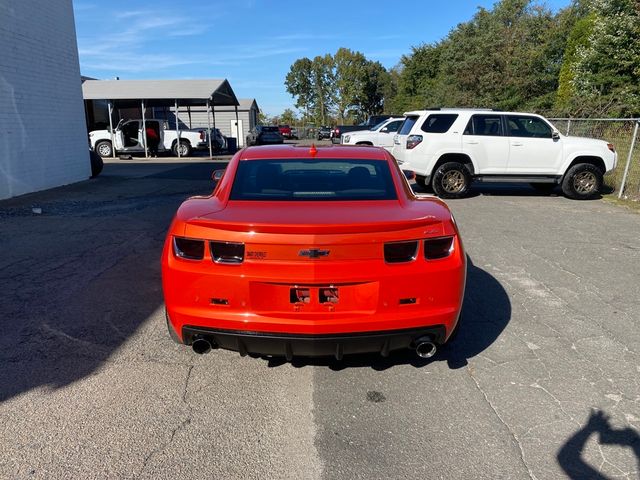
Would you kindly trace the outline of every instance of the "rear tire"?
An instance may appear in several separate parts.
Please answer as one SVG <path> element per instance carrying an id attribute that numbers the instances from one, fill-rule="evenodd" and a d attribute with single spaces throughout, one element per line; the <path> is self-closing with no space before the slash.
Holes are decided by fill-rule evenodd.
<path id="1" fill-rule="evenodd" d="M 598 195 L 601 189 L 603 181 L 603 172 L 597 167 L 591 164 L 582 163 L 572 166 L 565 174 L 562 184 L 562 191 L 566 197 L 577 200 L 584 200 L 593 198 Z"/>
<path id="2" fill-rule="evenodd" d="M 433 176 L 432 185 L 434 191 L 438 197 L 446 199 L 452 199 L 461 198 L 467 195 L 469 190 L 472 179 L 469 171 L 464 164 L 457 162 L 447 162 L 438 167 Z"/>
<path id="3" fill-rule="evenodd" d="M 113 153 L 112 148 L 111 142 L 107 141 L 100 141 L 95 145 L 94 150 L 102 157 L 111 157 Z"/>
<path id="4" fill-rule="evenodd" d="M 190 156 L 192 151 L 190 143 L 186 141 L 182 140 L 181 142 L 180 140 L 180 156 L 182 157 L 186 157 Z M 176 141 L 172 146 L 172 152 L 174 156 L 178 156 L 178 144 Z"/>

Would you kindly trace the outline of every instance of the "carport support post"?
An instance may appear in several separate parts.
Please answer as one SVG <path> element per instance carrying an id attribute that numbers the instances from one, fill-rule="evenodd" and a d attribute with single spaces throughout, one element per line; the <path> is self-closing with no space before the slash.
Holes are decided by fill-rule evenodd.
<path id="1" fill-rule="evenodd" d="M 112 156 L 115 160 L 115 146 L 113 128 L 112 119 L 113 109 L 113 105 L 111 100 L 108 101 L 109 122 L 111 139 Z"/>
<path id="2" fill-rule="evenodd" d="M 208 132 L 208 144 L 210 156 L 210 159 L 212 159 L 212 142 L 211 138 L 214 133 L 211 128 L 210 107 L 210 103 L 208 99 L 206 105 L 207 110 Z"/>
<path id="3" fill-rule="evenodd" d="M 145 109 L 144 100 L 141 100 L 142 118 L 142 126 L 144 143 L 145 151 L 145 158 L 148 158 L 148 144 L 146 130 L 146 120 Z"/>
<path id="4" fill-rule="evenodd" d="M 215 132 L 216 127 L 215 110 L 215 100 L 213 100 L 212 106 L 212 110 L 213 128 Z"/>
<path id="5" fill-rule="evenodd" d="M 239 106 L 235 105 L 236 127 L 236 131 L 238 136 L 237 141 L 236 147 L 240 148 L 241 143 L 240 142 L 240 136 L 244 134 L 239 131 L 239 124 L 238 107 Z M 241 145 L 244 146 L 244 140 Z"/>
<path id="6" fill-rule="evenodd" d="M 178 121 L 179 123 L 178 112 L 178 102 L 176 98 L 175 103 L 175 120 L 176 142 L 176 149 L 178 158 L 180 158 L 180 145 L 179 130 Z"/>
<path id="7" fill-rule="evenodd" d="M 640 120 L 636 120 L 635 125 L 632 141 L 629 151 L 625 168 L 623 176 L 618 195 L 618 200 L 622 197 L 624 190 L 628 173 L 630 166 L 637 137 L 639 125 L 640 125 Z"/>

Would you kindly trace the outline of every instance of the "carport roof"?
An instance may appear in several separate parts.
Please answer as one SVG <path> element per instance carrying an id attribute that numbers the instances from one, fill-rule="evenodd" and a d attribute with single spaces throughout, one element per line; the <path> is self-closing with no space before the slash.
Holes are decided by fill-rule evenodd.
<path id="1" fill-rule="evenodd" d="M 207 100 L 211 100 L 212 104 L 232 106 L 238 105 L 238 101 L 227 79 L 203 79 L 201 80 L 85 80 L 82 84 L 84 100 L 110 100 L 119 104 L 136 103 L 143 99 L 149 107 L 158 106 L 172 106 L 177 99 L 181 106 L 205 105 Z"/>

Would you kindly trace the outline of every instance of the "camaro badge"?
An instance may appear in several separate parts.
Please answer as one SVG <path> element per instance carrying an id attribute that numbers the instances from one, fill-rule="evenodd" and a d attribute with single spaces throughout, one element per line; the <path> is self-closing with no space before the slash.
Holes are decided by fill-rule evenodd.
<path id="1" fill-rule="evenodd" d="M 328 256 L 330 252 L 329 250 L 325 250 L 317 249 L 313 248 L 315 249 L 310 249 L 300 250 L 299 252 L 299 256 L 304 256 L 308 257 L 312 259 Z"/>

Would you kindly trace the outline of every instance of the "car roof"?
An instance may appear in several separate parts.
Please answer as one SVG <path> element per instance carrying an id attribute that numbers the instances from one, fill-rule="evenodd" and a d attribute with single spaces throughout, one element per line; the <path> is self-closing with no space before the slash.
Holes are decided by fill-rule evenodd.
<path id="1" fill-rule="evenodd" d="M 275 145 L 273 146 L 264 146 L 248 147 L 242 150 L 240 154 L 240 160 L 269 159 L 299 159 L 304 158 L 327 159 L 360 159 L 387 160 L 385 150 L 377 147 L 359 146 L 343 146 L 339 145 L 319 146 L 315 147 L 316 154 L 312 154 L 313 145 Z"/>

